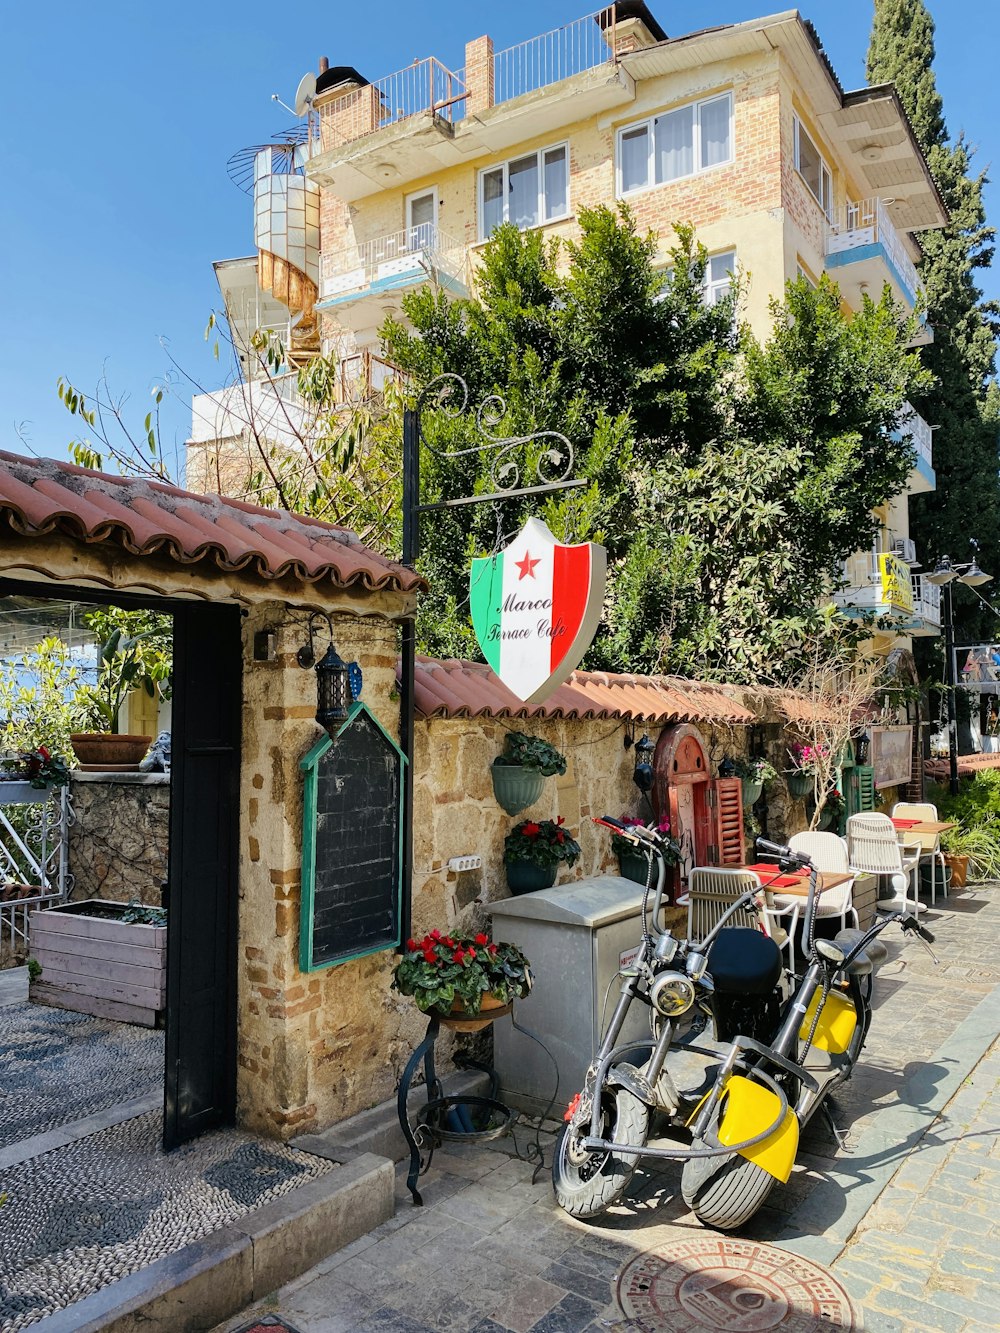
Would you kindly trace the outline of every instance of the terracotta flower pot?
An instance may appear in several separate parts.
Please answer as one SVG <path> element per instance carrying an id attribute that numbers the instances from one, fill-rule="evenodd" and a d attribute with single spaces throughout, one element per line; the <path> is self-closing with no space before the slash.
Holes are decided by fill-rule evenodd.
<path id="1" fill-rule="evenodd" d="M 528 862 L 505 862 L 507 883 L 511 893 L 517 895 L 549 888 L 555 884 L 558 871 L 558 862 L 548 866 L 541 866 Z"/>
<path id="2" fill-rule="evenodd" d="M 481 1007 L 478 1014 L 470 1015 L 461 999 L 456 998 L 448 1012 L 434 1011 L 442 1026 L 461 1032 L 474 1032 L 482 1030 L 498 1018 L 511 1012 L 513 1002 L 505 1002 L 490 993 L 482 995 Z"/>
<path id="3" fill-rule="evenodd" d="M 944 853 L 945 864 L 951 869 L 951 886 L 964 887 L 967 882 L 969 856 L 950 853 Z"/>
<path id="4" fill-rule="evenodd" d="M 136 767 L 145 755 L 152 741 L 150 736 L 104 733 L 73 733 L 70 738 L 74 753 L 82 766 L 92 770 L 106 768 L 112 771 L 128 766 Z"/>

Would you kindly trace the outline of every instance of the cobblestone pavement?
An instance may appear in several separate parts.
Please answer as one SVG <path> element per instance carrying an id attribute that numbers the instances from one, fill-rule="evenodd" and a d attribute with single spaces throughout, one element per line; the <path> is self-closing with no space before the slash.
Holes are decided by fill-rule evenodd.
<path id="1" fill-rule="evenodd" d="M 998 1217 L 992 1204 L 1000 1178 L 995 1132 L 1000 1106 L 996 1037 L 1000 1003 L 1000 893 L 986 889 L 954 895 L 926 918 L 938 935 L 939 968 L 915 944 L 890 943 L 891 957 L 879 977 L 879 1003 L 863 1065 L 837 1098 L 835 1116 L 848 1138 L 843 1149 L 819 1118 L 806 1131 L 797 1169 L 743 1234 L 744 1239 L 820 1263 L 847 1289 L 857 1306 L 857 1324 L 875 1333 L 939 1329 L 965 1333 L 998 1328 Z M 706 1235 L 678 1198 L 678 1168 L 639 1169 L 625 1200 L 596 1223 L 577 1223 L 554 1207 L 547 1169 L 532 1183 L 532 1165 L 510 1156 L 510 1140 L 486 1148 L 449 1144 L 420 1181 L 425 1207 L 412 1207 L 400 1169 L 395 1217 L 217 1330 L 232 1333 L 251 1318 L 278 1313 L 303 1333 L 591 1333 L 598 1329 L 682 1329 L 682 1324 L 631 1323 L 616 1296 L 621 1271 L 643 1251 L 669 1254 Z M 796 1329 L 836 1327 L 827 1319 L 803 1317 Z M 780 1327 L 736 1320 L 728 1328 Z M 515 1135 L 523 1151 L 529 1138 L 522 1126 Z"/>

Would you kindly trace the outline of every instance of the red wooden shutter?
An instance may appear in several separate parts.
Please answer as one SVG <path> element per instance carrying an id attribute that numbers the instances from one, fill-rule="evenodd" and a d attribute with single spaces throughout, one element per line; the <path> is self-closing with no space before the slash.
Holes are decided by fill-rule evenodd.
<path id="1" fill-rule="evenodd" d="M 739 778 L 718 778 L 713 782 L 716 826 L 715 846 L 717 863 L 724 865 L 741 865 L 745 863 L 742 794 L 742 785 Z"/>

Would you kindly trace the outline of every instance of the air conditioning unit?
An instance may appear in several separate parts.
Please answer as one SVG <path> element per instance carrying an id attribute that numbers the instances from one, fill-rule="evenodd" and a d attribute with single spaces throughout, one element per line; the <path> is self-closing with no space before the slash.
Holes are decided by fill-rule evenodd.
<path id="1" fill-rule="evenodd" d="M 911 564 L 916 564 L 916 547 L 914 541 L 908 538 L 904 539 L 893 539 L 892 548 L 893 553 L 906 563 Z"/>

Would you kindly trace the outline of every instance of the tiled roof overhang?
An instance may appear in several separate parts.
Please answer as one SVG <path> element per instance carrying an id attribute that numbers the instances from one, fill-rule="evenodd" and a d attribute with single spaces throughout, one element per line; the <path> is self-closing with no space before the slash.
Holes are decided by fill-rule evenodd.
<path id="1" fill-rule="evenodd" d="M 418 657 L 415 678 L 416 710 L 425 718 L 552 718 L 575 719 L 611 718 L 664 723 L 689 722 L 750 724 L 757 720 L 755 714 L 720 685 L 662 677 L 577 671 L 543 703 L 529 706 L 516 697 L 486 664 Z"/>
<path id="2" fill-rule="evenodd" d="M 427 588 L 418 574 L 368 548 L 349 530 L 286 511 L 265 509 L 226 497 L 199 495 L 162 482 L 98 472 L 50 459 L 30 459 L 0 451 L 0 527 L 29 538 L 58 533 L 86 543 L 116 546 L 137 557 L 164 556 L 182 566 L 207 566 L 266 582 L 281 580 L 363 591 L 418 592 Z"/>

